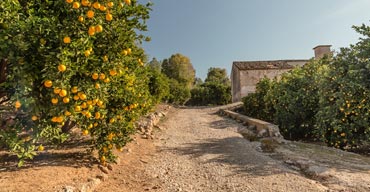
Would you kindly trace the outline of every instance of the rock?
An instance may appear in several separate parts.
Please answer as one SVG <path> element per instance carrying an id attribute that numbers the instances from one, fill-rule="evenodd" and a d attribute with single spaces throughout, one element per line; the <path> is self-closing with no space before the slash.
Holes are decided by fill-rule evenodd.
<path id="1" fill-rule="evenodd" d="M 77 189 L 75 187 L 69 186 L 64 186 L 62 190 L 62 192 L 73 192 Z"/>
<path id="2" fill-rule="evenodd" d="M 152 189 L 158 189 L 160 187 L 158 186 L 153 186 Z"/>
<path id="3" fill-rule="evenodd" d="M 293 165 L 294 163 L 294 162 L 290 160 L 286 160 L 284 161 L 286 164 Z"/>
<path id="4" fill-rule="evenodd" d="M 112 171 L 113 169 L 113 167 L 110 163 L 109 165 L 108 163 L 107 168 Z"/>
<path id="5" fill-rule="evenodd" d="M 141 159 L 139 160 L 144 163 L 148 163 L 148 161 Z"/>
<path id="6" fill-rule="evenodd" d="M 99 179 L 102 181 L 106 181 L 108 179 L 108 175 L 106 174 L 100 174 L 95 177 Z"/>
<path id="7" fill-rule="evenodd" d="M 326 178 L 324 177 L 328 177 L 331 175 L 328 173 L 329 169 L 327 168 L 322 166 L 312 165 L 314 166 L 309 166 L 305 172 L 310 175 L 315 177 Z"/>
<path id="8" fill-rule="evenodd" d="M 239 133 L 245 138 L 251 141 L 255 141 L 257 138 L 255 134 L 251 131 L 246 128 L 238 130 L 238 134 Z"/>
<path id="9" fill-rule="evenodd" d="M 268 135 L 268 133 L 266 129 L 263 129 L 257 132 L 257 137 L 262 138 L 263 137 L 267 137 Z"/>
<path id="10" fill-rule="evenodd" d="M 96 178 L 92 178 L 88 179 L 88 182 L 82 185 L 81 189 L 78 191 L 83 192 L 87 192 L 94 191 L 93 189 L 97 187 L 101 182 L 101 180 Z"/>
<path id="11" fill-rule="evenodd" d="M 104 173 L 108 174 L 109 172 L 108 168 L 101 165 L 99 165 L 98 168 Z"/>
<path id="12" fill-rule="evenodd" d="M 116 160 L 116 164 L 120 164 L 121 163 L 121 159 L 118 157 Z"/>

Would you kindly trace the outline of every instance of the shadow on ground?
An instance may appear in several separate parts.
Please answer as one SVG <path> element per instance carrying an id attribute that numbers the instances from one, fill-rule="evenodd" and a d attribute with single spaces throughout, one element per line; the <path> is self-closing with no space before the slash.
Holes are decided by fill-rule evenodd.
<path id="1" fill-rule="evenodd" d="M 177 154 L 191 156 L 189 157 L 193 159 L 197 159 L 203 163 L 208 163 L 227 164 L 232 166 L 235 168 L 236 174 L 248 174 L 253 175 L 264 176 L 274 174 L 278 174 L 284 172 L 277 165 L 276 161 L 268 157 L 264 156 L 254 150 L 250 144 L 250 142 L 240 137 L 228 137 L 230 138 L 215 139 L 211 139 L 205 140 L 199 143 L 186 143 L 183 147 L 171 148 L 165 148 L 161 149 L 161 150 Z"/>
<path id="2" fill-rule="evenodd" d="M 8 172 L 17 171 L 23 169 L 35 168 L 39 167 L 50 166 L 62 166 L 78 168 L 81 167 L 91 167 L 97 162 L 95 158 L 86 150 L 89 149 L 89 145 L 88 141 L 84 140 L 74 140 L 58 146 L 49 145 L 45 145 L 45 151 L 41 152 L 32 159 L 30 160 L 26 160 L 22 167 L 17 167 L 18 159 L 16 155 L 4 151 L 0 151 L 0 172 Z"/>

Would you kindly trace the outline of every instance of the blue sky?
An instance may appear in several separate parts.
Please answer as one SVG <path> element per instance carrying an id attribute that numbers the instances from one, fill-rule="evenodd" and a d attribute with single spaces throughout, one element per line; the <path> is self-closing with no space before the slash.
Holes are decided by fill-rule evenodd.
<path id="1" fill-rule="evenodd" d="M 210 67 L 226 68 L 229 75 L 233 61 L 271 60 L 280 59 L 307 59 L 313 57 L 313 47 L 320 44 L 330 44 L 334 50 L 344 47 L 357 42 L 360 36 L 350 27 L 353 25 L 370 24 L 370 0 L 151 0 L 154 4 L 148 24 L 148 35 L 152 38 L 152 42 L 144 43 L 143 47 L 150 58 L 156 57 L 160 61 L 176 53 L 180 53 L 190 58 L 196 71 L 196 76 L 204 80 Z M 144 3 L 149 0 L 139 0 Z"/>

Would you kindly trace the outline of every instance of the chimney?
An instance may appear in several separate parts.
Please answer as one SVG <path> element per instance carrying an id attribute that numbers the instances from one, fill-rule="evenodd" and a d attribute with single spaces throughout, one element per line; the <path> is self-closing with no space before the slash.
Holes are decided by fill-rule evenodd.
<path id="1" fill-rule="evenodd" d="M 331 45 L 319 45 L 313 48 L 315 56 L 315 59 L 319 59 L 323 57 L 324 57 L 324 55 L 330 54 L 332 53 L 330 49 Z"/>

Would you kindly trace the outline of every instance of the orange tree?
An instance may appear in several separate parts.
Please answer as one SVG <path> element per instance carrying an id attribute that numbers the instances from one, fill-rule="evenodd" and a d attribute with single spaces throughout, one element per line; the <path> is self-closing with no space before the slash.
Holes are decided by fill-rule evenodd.
<path id="1" fill-rule="evenodd" d="M 330 65 L 329 74 L 324 78 L 320 84 L 320 106 L 317 115 L 317 129 L 320 136 L 329 146 L 333 146 L 337 148 L 354 148 L 370 142 L 370 120 L 369 116 L 370 112 L 370 63 L 370 27 L 363 25 L 359 27 L 354 27 L 357 32 L 364 36 L 358 43 L 347 48 L 342 48 L 340 52 L 336 55 Z"/>
<path id="2" fill-rule="evenodd" d="M 36 143 L 41 139 L 57 143 L 65 141 L 68 137 L 68 129 L 75 125 L 82 129 L 82 134 L 92 136 L 93 148 L 98 150 L 100 160 L 103 164 L 114 161 L 115 157 L 112 151 L 114 147 L 120 150 L 129 140 L 129 134 L 133 132 L 133 124 L 136 119 L 150 108 L 152 104 L 148 86 L 147 70 L 144 66 L 144 52 L 140 47 L 141 42 L 149 39 L 139 33 L 146 30 L 145 21 L 149 18 L 150 4 L 142 5 L 133 0 L 104 0 L 94 1 L 84 0 L 80 1 L 72 0 L 47 1 L 33 0 L 7 0 L 1 4 L 8 5 L 9 10 L 16 13 L 17 25 L 12 29 L 12 33 L 1 33 L 7 40 L 1 49 L 1 56 L 7 60 L 8 65 L 6 82 L 1 85 L 11 102 L 6 103 L 14 109 L 13 121 L 0 131 L 0 137 L 12 151 L 17 153 L 22 163 L 24 158 L 31 158 L 35 155 Z M 37 150 L 44 150 L 43 146 L 39 145 Z"/>
<path id="3" fill-rule="evenodd" d="M 278 81 L 265 98 L 265 103 L 272 104 L 274 111 L 274 122 L 279 125 L 280 130 L 284 137 L 287 138 L 296 140 L 301 139 L 316 139 L 315 124 L 316 121 L 315 116 L 318 110 L 319 93 L 318 95 L 319 84 L 318 83 L 323 76 L 325 76 L 328 70 L 327 64 L 330 59 L 328 56 L 319 60 L 311 60 L 302 67 L 298 67 L 282 75 L 280 81 Z"/>

